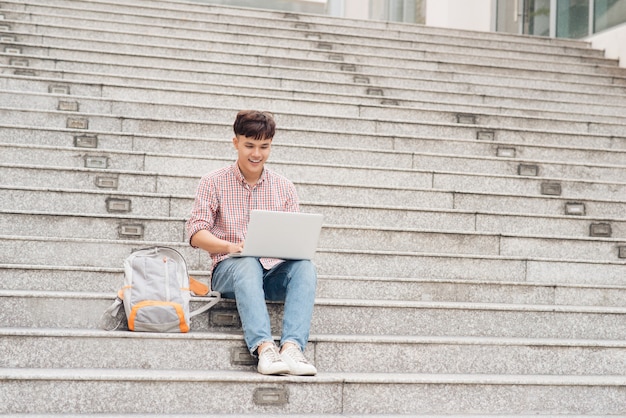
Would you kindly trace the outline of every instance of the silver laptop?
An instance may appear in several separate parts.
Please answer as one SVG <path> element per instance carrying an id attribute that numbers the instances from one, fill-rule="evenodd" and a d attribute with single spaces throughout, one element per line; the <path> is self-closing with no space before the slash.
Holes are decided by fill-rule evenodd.
<path id="1" fill-rule="evenodd" d="M 286 259 L 312 259 L 315 253 L 322 225 L 323 215 L 317 214 L 273 211 L 253 210 L 251 212 L 243 251 L 239 253 L 232 253 L 229 257 L 243 257 L 247 256 Z"/>

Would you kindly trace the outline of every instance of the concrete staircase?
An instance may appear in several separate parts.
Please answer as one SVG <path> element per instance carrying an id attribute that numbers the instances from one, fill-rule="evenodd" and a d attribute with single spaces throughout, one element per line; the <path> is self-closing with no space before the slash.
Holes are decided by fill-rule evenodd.
<path id="1" fill-rule="evenodd" d="M 626 72 L 586 44 L 574 41 L 523 37 L 205 5 L 174 0 L 0 0 L 0 414 L 38 414 L 295 416 L 456 415 L 626 415 Z M 243 107 L 272 110 L 279 125 L 270 165 L 295 181 L 305 211 L 326 215 L 316 262 L 320 276 L 308 356 L 321 372 L 314 378 L 260 376 L 245 349 L 234 304 L 227 300 L 193 322 L 193 332 L 183 335 L 99 331 L 97 322 L 121 283 L 123 259 L 135 248 L 168 244 L 184 253 L 193 275 L 207 281 L 208 256 L 188 246 L 183 231 L 200 175 L 235 160 L 230 140 L 233 116 Z M 278 332 L 282 305 L 271 304 L 271 315 Z"/>

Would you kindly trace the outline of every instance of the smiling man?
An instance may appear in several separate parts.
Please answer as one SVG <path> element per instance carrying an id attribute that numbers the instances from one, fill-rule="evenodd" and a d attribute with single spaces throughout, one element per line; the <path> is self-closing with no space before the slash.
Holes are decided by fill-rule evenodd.
<path id="1" fill-rule="evenodd" d="M 308 260 L 285 260 L 245 257 L 234 258 L 227 255 L 242 252 L 251 210 L 262 210 L 299 212 L 298 198 L 293 182 L 265 167 L 265 163 L 269 157 L 276 126 L 272 113 L 249 110 L 238 112 L 233 126 L 235 135 L 232 141 L 237 153 L 237 161 L 233 164 L 205 175 L 201 180 L 197 190 L 191 216 L 186 225 L 187 232 L 192 246 L 206 250 L 212 258 L 212 289 L 219 292 L 225 297 L 235 299 L 243 329 L 245 341 L 252 355 L 259 356 L 257 370 L 263 374 L 316 375 L 317 369 L 304 358 L 303 352 L 308 340 L 314 302 L 317 277 L 314 265 Z M 272 338 L 266 300 L 284 301 L 283 324 L 279 350 Z"/>

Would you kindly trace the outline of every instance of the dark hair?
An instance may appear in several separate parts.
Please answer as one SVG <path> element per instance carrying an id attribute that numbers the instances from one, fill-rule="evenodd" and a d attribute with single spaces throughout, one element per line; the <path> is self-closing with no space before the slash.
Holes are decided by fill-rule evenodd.
<path id="1" fill-rule="evenodd" d="M 235 121 L 233 125 L 235 135 L 241 135 L 249 138 L 253 138 L 258 140 L 267 139 L 271 139 L 274 137 L 276 125 L 273 116 L 270 112 L 250 110 L 243 110 L 238 113 Z"/>

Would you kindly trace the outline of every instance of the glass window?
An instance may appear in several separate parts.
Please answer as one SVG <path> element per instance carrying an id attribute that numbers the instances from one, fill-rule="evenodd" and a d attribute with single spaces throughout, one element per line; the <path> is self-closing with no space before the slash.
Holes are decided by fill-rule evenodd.
<path id="1" fill-rule="evenodd" d="M 496 13 L 497 17 L 496 22 L 496 31 L 500 32 L 513 33 L 517 34 L 520 30 L 519 20 L 518 1 L 501 0 L 497 0 Z"/>
<path id="2" fill-rule="evenodd" d="M 594 32 L 598 32 L 620 24 L 626 22 L 626 0 L 595 0 L 594 11 Z"/>
<path id="3" fill-rule="evenodd" d="M 398 22 L 419 23 L 421 24 L 425 23 L 425 0 L 370 0 L 370 18 L 374 20 L 396 21 Z"/>
<path id="4" fill-rule="evenodd" d="M 581 38 L 589 35 L 589 0 L 557 0 L 557 19 L 556 36 L 562 38 Z"/>
<path id="5" fill-rule="evenodd" d="M 541 36 L 550 36 L 550 0 L 528 0 L 524 2 L 524 33 L 527 34 Z"/>

